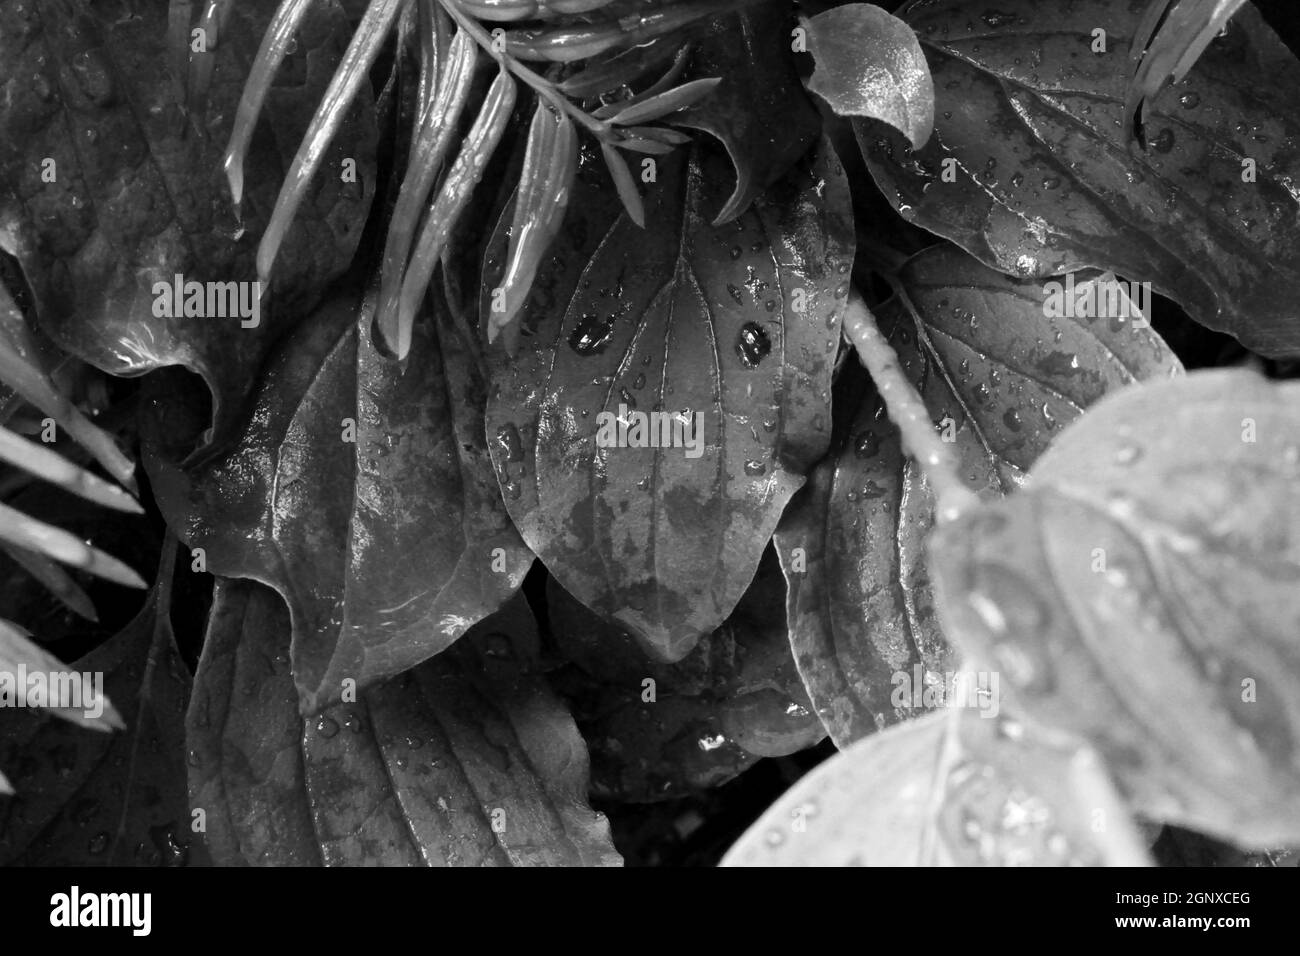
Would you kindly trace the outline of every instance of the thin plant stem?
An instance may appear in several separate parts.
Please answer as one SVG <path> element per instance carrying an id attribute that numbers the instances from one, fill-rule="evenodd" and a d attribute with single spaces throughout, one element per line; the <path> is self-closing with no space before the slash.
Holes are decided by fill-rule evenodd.
<path id="1" fill-rule="evenodd" d="M 905 451 L 917 460 L 936 498 L 936 521 L 950 521 L 976 504 L 979 499 L 962 480 L 958 463 L 951 449 L 937 434 L 922 398 L 903 372 L 896 353 L 881 332 L 875 318 L 858 291 L 854 289 L 850 295 L 843 322 L 844 333 L 872 378 L 892 420 L 900 430 Z"/>

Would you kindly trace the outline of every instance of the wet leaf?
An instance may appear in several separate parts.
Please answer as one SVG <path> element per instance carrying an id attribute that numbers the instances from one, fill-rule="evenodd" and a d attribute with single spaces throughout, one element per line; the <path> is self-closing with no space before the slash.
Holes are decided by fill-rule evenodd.
<path id="1" fill-rule="evenodd" d="M 110 865 L 179 866 L 208 863 L 206 850 L 193 835 L 184 784 L 185 766 L 182 726 L 192 681 L 177 651 L 165 609 L 169 606 L 169 586 L 159 585 L 137 617 L 121 633 L 70 666 L 72 670 L 102 681 L 102 690 L 125 720 L 127 730 L 100 734 L 32 711 L 9 711 L 0 727 L 0 761 L 18 794 L 0 802 L 0 863 L 11 865 Z"/>
<path id="2" fill-rule="evenodd" d="M 915 148 L 922 148 L 933 130 L 935 93 L 926 60 L 915 34 L 907 24 L 873 4 L 853 3 L 829 9 L 806 21 L 808 49 L 817 63 L 808 88 L 825 100 L 838 115 L 882 120 L 904 134 Z"/>
<path id="3" fill-rule="evenodd" d="M 161 510 L 191 548 L 203 548 L 207 571 L 252 578 L 277 588 L 289 603 L 294 623 L 293 664 L 305 714 L 338 700 L 347 678 L 362 687 L 399 673 L 447 647 L 477 621 L 494 610 L 518 587 L 531 560 L 501 505 L 481 432 L 484 387 L 468 350 L 440 304 L 414 324 L 410 359 L 402 365 L 382 357 L 372 340 L 373 295 L 362 305 L 346 294 L 327 303 L 287 342 L 262 381 L 252 419 L 234 447 L 196 467 L 183 468 L 168 440 L 186 431 L 173 387 L 158 381 L 142 431 L 147 466 Z"/>
<path id="4" fill-rule="evenodd" d="M 810 158 L 760 198 L 735 224 L 714 228 L 703 219 L 719 192 L 721 157 L 700 151 L 660 162 L 658 180 L 648 191 L 644 232 L 622 210 L 598 163 L 589 154 L 576 179 L 568 219 L 521 315 L 521 356 L 513 363 L 496 356 L 487 419 L 490 448 L 507 507 L 525 540 L 564 588 L 595 611 L 636 633 L 655 657 L 676 661 L 726 618 L 748 586 L 782 508 L 829 442 L 829 385 L 853 248 L 846 185 L 837 162 L 825 153 Z M 598 441 L 619 444 L 616 418 L 632 423 L 651 410 L 660 413 L 670 447 L 600 447 Z M 485 290 L 495 288 L 502 265 L 505 227 L 500 224 L 485 264 Z M 651 440 L 645 429 L 623 445 Z M 490 314 L 490 299 L 485 291 L 481 314 Z"/>
<path id="5" fill-rule="evenodd" d="M 815 745 L 825 737 L 795 668 L 784 623 L 784 588 L 774 553 L 767 552 L 754 581 L 725 623 L 700 641 L 683 660 L 671 665 L 649 659 L 628 632 L 592 613 L 551 580 L 547 592 L 550 624 L 560 653 L 576 666 L 554 678 L 575 706 L 575 715 L 592 750 L 594 795 L 604 798 L 642 802 L 679 797 L 691 790 L 724 784 L 761 757 L 783 756 Z"/>
<path id="6" fill-rule="evenodd" d="M 789 11 L 783 4 L 766 3 L 713 21 L 710 33 L 700 40 L 688 66 L 687 80 L 721 76 L 722 82 L 701 102 L 673 116 L 672 124 L 703 131 L 717 138 L 727 150 L 735 169 L 735 188 L 725 200 L 708 206 L 705 213 L 715 225 L 730 222 L 747 209 L 761 190 L 784 175 L 817 139 L 821 123 L 795 72 L 791 56 Z"/>
<path id="7" fill-rule="evenodd" d="M 510 231 L 507 266 L 502 279 L 501 292 L 506 308 L 490 313 L 487 334 L 489 344 L 504 331 L 507 348 L 512 352 L 517 344 L 517 328 L 513 321 L 527 296 L 538 268 L 563 222 L 578 161 L 578 137 L 572 121 L 539 97 L 531 122 Z"/>
<path id="8" fill-rule="evenodd" d="M 939 686 L 956 665 L 935 619 L 924 541 L 933 524 L 934 498 L 914 462 L 903 455 L 898 432 L 866 375 L 855 363 L 845 369 L 835 391 L 836 422 L 831 454 L 817 466 L 781 521 L 775 536 L 789 588 L 788 611 L 795 657 L 811 696 L 837 745 L 842 746 L 921 709 L 914 701 L 929 683 Z M 900 297 L 877 309 L 880 325 L 927 405 L 941 435 L 953 438 L 966 482 L 986 496 L 997 497 L 1014 489 L 1056 433 L 1109 391 L 1137 380 L 1169 377 L 1181 368 L 1173 354 L 1143 320 L 1114 317 L 1046 317 L 1045 310 L 1054 297 L 1042 282 L 1008 279 L 954 248 L 946 245 L 915 255 L 903 269 L 899 280 L 914 314 Z M 1096 286 L 1099 276 L 1077 276 L 1075 292 Z"/>
<path id="9" fill-rule="evenodd" d="M 961 245 L 989 265 L 1016 276 L 1044 277 L 1086 267 L 1112 270 L 1132 280 L 1149 281 L 1201 324 L 1233 335 L 1251 349 L 1273 356 L 1300 354 L 1300 327 L 1291 304 L 1300 294 L 1300 157 L 1300 64 L 1250 6 L 1231 21 L 1226 38 L 1213 41 L 1185 80 L 1151 99 L 1144 110 L 1147 150 L 1131 145 L 1124 121 L 1130 38 L 1135 35 L 1144 5 L 1124 0 L 1080 4 L 1067 0 L 1010 0 L 993 9 L 973 0 L 911 3 L 901 14 L 916 30 L 929 59 L 937 96 L 935 137 L 914 155 L 900 136 L 882 126 L 858 122 L 858 134 L 877 184 L 910 220 Z M 1094 52 L 1095 30 L 1104 30 L 1105 52 Z"/>
<path id="10" fill-rule="evenodd" d="M 938 531 L 932 545 L 938 603 L 946 631 L 970 659 L 1002 671 L 1005 707 L 1043 724 L 1078 734 L 1095 746 L 1133 801 L 1135 812 L 1256 847 L 1294 844 L 1300 836 L 1300 767 L 1295 742 L 1300 731 L 1300 700 L 1293 691 L 1300 663 L 1300 422 L 1300 384 L 1273 385 L 1249 371 L 1195 372 L 1184 380 L 1125 390 L 1103 402 L 1064 433 L 1038 463 L 1028 488 Z"/>
<path id="11" fill-rule="evenodd" d="M 214 418 L 220 431 L 231 428 L 272 343 L 317 301 L 322 288 L 345 269 L 355 250 L 373 193 L 376 136 L 373 109 L 365 91 L 323 163 L 328 170 L 299 213 L 277 264 L 276 283 L 252 327 L 241 327 L 241 317 L 191 316 L 155 316 L 155 282 L 245 283 L 245 304 L 252 308 L 256 246 L 294 152 L 337 62 L 349 27 L 335 2 L 313 4 L 297 36 L 297 50 L 278 74 L 248 158 L 242 222 L 236 217 L 220 161 L 249 65 L 272 11 L 269 5 L 222 4 L 226 17 L 215 49 L 205 114 L 186 116 L 176 84 L 160 78 L 160 65 L 170 63 L 166 5 L 131 1 L 107 6 L 8 4 L 0 11 L 0 84 L 13 92 L 0 103 L 0 245 L 19 258 L 37 301 L 41 325 L 63 349 L 115 374 L 136 374 L 170 364 L 183 364 L 202 375 L 214 393 Z M 344 157 L 356 160 L 356 179 L 347 183 L 339 173 Z"/>
<path id="12" fill-rule="evenodd" d="M 290 625 L 285 605 L 274 592 L 254 582 L 220 581 L 186 726 L 191 752 L 190 786 L 193 805 L 207 811 L 207 837 L 216 861 L 226 865 L 398 865 L 469 866 L 620 865 L 605 819 L 586 805 L 587 750 L 571 718 L 536 672 L 536 626 L 522 596 L 476 626 L 456 647 L 370 691 L 304 721 L 298 714 L 288 654 Z"/>
<path id="13" fill-rule="evenodd" d="M 723 866 L 1121 866 L 1150 865 L 1140 837 L 1096 754 L 1074 741 L 1034 735 L 1022 725 L 1001 718 L 984 720 L 968 709 L 953 722 L 950 713 L 931 714 L 860 741 L 810 772 L 776 802 L 727 853 Z"/>
<path id="14" fill-rule="evenodd" d="M 1133 68 L 1125 109 L 1125 130 L 1132 129 L 1145 100 L 1156 95 L 1169 83 L 1181 81 L 1216 35 L 1221 32 L 1229 19 L 1245 4 L 1246 0 L 1151 0 L 1130 49 L 1130 62 Z"/>

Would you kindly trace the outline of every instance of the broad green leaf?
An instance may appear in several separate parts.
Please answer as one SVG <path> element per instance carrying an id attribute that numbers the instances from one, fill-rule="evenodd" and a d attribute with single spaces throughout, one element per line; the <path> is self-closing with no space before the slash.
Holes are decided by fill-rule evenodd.
<path id="1" fill-rule="evenodd" d="M 113 733 L 96 733 L 33 711 L 8 711 L 0 727 L 0 765 L 8 775 L 17 795 L 0 801 L 0 863 L 7 865 L 184 866 L 209 862 L 201 841 L 194 836 L 186 797 L 183 722 L 192 680 L 176 648 L 168 617 L 170 585 L 161 581 L 138 616 L 119 634 L 70 666 L 71 670 L 102 681 L 102 692 L 112 700 L 127 729 Z"/>
<path id="2" fill-rule="evenodd" d="M 409 360 L 401 365 L 382 356 L 373 342 L 374 299 L 343 295 L 326 304 L 286 342 L 262 381 L 251 420 L 232 448 L 196 466 L 182 466 L 185 409 L 165 381 L 157 382 L 142 429 L 146 462 L 160 508 L 191 548 L 202 548 L 207 571 L 251 578 L 275 587 L 289 603 L 294 625 L 293 664 L 304 714 L 338 701 L 347 679 L 362 687 L 399 673 L 446 648 L 477 621 L 498 608 L 519 585 L 531 561 L 501 504 L 481 431 L 484 387 L 467 348 L 439 303 L 415 322 Z"/>
<path id="3" fill-rule="evenodd" d="M 214 419 L 220 432 L 232 427 L 271 345 L 317 301 L 325 285 L 344 271 L 356 249 L 374 190 L 376 126 L 369 94 L 364 92 L 323 162 L 324 172 L 289 232 L 255 327 L 242 327 L 240 316 L 156 316 L 155 282 L 245 283 L 251 305 L 256 248 L 288 166 L 340 55 L 349 28 L 336 2 L 314 3 L 297 35 L 296 51 L 279 71 L 249 153 L 241 221 L 236 215 L 220 161 L 248 69 L 274 5 L 226 4 L 214 48 L 193 57 L 212 62 L 204 112 L 190 115 L 164 65 L 171 64 L 166 4 L 131 0 L 110 5 L 11 3 L 0 8 L 0 86 L 11 92 L 0 100 L 0 247 L 19 258 L 36 298 L 41 325 L 62 348 L 107 371 L 129 375 L 180 363 L 201 374 L 214 394 Z M 344 175 L 343 159 L 355 160 L 356 176 Z"/>
<path id="4" fill-rule="evenodd" d="M 599 797 L 640 802 L 678 797 L 690 790 L 722 784 L 762 757 L 783 756 L 814 745 L 825 737 L 795 668 L 784 623 L 784 588 L 776 558 L 769 550 L 753 583 L 728 619 L 678 663 L 666 664 L 649 659 L 629 633 L 593 614 L 551 580 L 547 596 L 551 630 L 561 655 L 575 666 L 554 676 L 555 683 L 571 700 L 593 755 L 593 793 Z"/>
<path id="5" fill-rule="evenodd" d="M 1300 327 L 1293 305 L 1300 293 L 1300 156 L 1291 146 L 1300 135 L 1300 64 L 1249 6 L 1229 23 L 1226 38 L 1213 41 L 1184 81 L 1154 96 L 1143 111 L 1147 150 L 1138 149 L 1124 125 L 1130 46 L 1145 5 L 1127 0 L 1011 0 L 991 6 L 983 0 L 938 0 L 907 5 L 899 14 L 916 30 L 929 59 L 937 96 L 935 136 L 917 153 L 887 127 L 857 122 L 859 138 L 878 185 L 910 220 L 961 245 L 988 265 L 1015 276 L 1045 277 L 1087 267 L 1111 270 L 1133 280 L 1149 281 L 1205 326 L 1231 334 L 1250 348 L 1270 356 L 1300 355 Z"/>
<path id="6" fill-rule="evenodd" d="M 767 186 L 786 174 L 817 140 L 820 124 L 817 112 L 804 92 L 792 62 L 789 11 L 784 4 L 766 2 L 749 9 L 715 19 L 694 50 L 687 72 L 687 79 L 719 77 L 723 80 L 705 100 L 671 117 L 674 125 L 702 131 L 716 137 L 727 150 L 735 169 L 735 187 L 724 201 L 720 194 L 702 212 L 716 225 L 736 220 Z M 715 175 L 725 177 L 720 169 Z"/>
<path id="7" fill-rule="evenodd" d="M 1005 718 L 983 719 L 968 709 L 956 717 L 942 712 L 909 721 L 857 743 L 804 776 L 749 829 L 725 856 L 722 866 L 1142 866 L 1150 863 L 1137 831 L 1096 754 L 1072 740 L 1045 737 Z"/>
<path id="8" fill-rule="evenodd" d="M 471 866 L 620 865 L 605 819 L 586 805 L 588 757 L 577 727 L 538 673 L 536 625 L 522 596 L 476 626 L 456 647 L 368 692 L 305 720 L 299 715 L 288 655 L 290 627 L 286 606 L 274 592 L 256 583 L 220 580 L 186 725 L 190 749 L 190 789 L 193 806 L 207 813 L 207 838 L 216 862 L 225 865 L 398 865 Z"/>
<path id="9" fill-rule="evenodd" d="M 1249 371 L 1196 372 L 1183 380 L 1125 390 L 1101 403 L 1060 436 L 1038 464 L 1026 489 L 939 530 L 931 545 L 938 603 L 946 632 L 977 665 L 1001 670 L 1005 706 L 1037 722 L 1079 735 L 1098 749 L 1139 813 L 1251 846 L 1280 846 L 1300 842 L 1300 767 L 1295 742 L 1300 733 L 1300 640 L 1300 384 L 1273 385 Z"/>
<path id="10" fill-rule="evenodd" d="M 634 632 L 658 659 L 677 661 L 729 615 L 751 580 L 780 512 L 829 441 L 830 381 L 853 247 L 846 181 L 829 151 L 810 157 L 762 196 L 734 224 L 711 228 L 705 218 L 719 196 L 723 159 L 699 150 L 659 161 L 657 182 L 647 191 L 645 230 L 628 219 L 601 168 L 589 158 L 576 176 L 568 220 L 521 313 L 521 354 L 514 362 L 496 354 L 487 418 L 490 447 L 505 502 L 520 532 L 560 585 L 593 610 Z M 664 419 L 673 447 L 600 447 L 598 441 L 619 442 L 616 422 L 654 411 Z M 490 315 L 504 257 L 504 217 L 486 257 L 482 315 Z"/>
<path id="11" fill-rule="evenodd" d="M 872 3 L 851 3 L 825 11 L 805 21 L 808 51 L 817 63 L 808 88 L 825 100 L 838 115 L 882 120 L 904 134 L 916 149 L 925 145 L 933 129 L 935 93 L 927 62 L 914 33 L 908 25 Z"/>
<path id="12" fill-rule="evenodd" d="M 914 461 L 903 454 L 899 436 L 865 373 L 852 363 L 837 382 L 835 434 L 830 455 L 816 468 L 783 517 L 775 536 L 789 588 L 788 611 L 794 655 L 819 714 L 840 747 L 920 709 L 913 700 L 957 667 L 935 619 L 924 541 L 933 524 L 933 497 Z M 1181 364 L 1142 318 L 1045 316 L 1052 295 L 1043 282 L 1009 279 L 947 245 L 914 255 L 898 277 L 904 295 L 878 309 L 879 323 L 923 397 L 940 434 L 953 440 L 968 483 L 986 496 L 997 497 L 1015 488 L 1055 434 L 1110 390 L 1141 379 L 1164 378 L 1179 372 Z M 1076 289 L 1097 288 L 1098 276 L 1078 276 Z"/>

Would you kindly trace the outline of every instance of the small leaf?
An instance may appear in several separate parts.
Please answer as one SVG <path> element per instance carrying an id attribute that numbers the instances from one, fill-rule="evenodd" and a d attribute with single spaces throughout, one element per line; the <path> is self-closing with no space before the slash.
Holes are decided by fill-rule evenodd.
<path id="1" fill-rule="evenodd" d="M 829 9 L 805 21 L 809 51 L 816 65 L 808 88 L 825 100 L 838 115 L 882 120 L 906 135 L 915 149 L 922 148 L 933 132 L 935 92 L 929 69 L 915 34 L 907 24 L 873 4 L 853 3 Z"/>
<path id="2" fill-rule="evenodd" d="M 764 3 L 710 21 L 708 34 L 696 45 L 687 73 L 691 77 L 722 77 L 722 83 L 705 99 L 671 118 L 674 125 L 704 131 L 718 139 L 726 150 L 735 169 L 735 187 L 716 210 L 708 210 L 714 226 L 735 220 L 764 188 L 783 177 L 817 140 L 821 121 L 800 83 L 789 48 L 788 8 L 779 3 Z"/>
<path id="3" fill-rule="evenodd" d="M 555 85 L 559 91 L 577 99 L 585 99 L 627 86 L 631 86 L 653 70 L 683 57 L 687 52 L 677 35 L 671 34 L 646 43 L 616 52 L 604 59 L 594 58 L 580 70 Z"/>
<path id="4" fill-rule="evenodd" d="M 946 631 L 977 667 L 997 667 L 1004 677 L 1004 705 L 1029 719 L 1083 737 L 1103 756 L 1138 812 L 1247 846 L 1264 847 L 1300 843 L 1300 765 L 1295 744 L 1300 737 L 1300 647 L 1295 639 L 1300 597 L 1300 384 L 1273 385 L 1250 371 L 1195 372 L 1185 379 L 1124 390 L 1104 401 L 1064 432 L 1038 463 L 1029 487 L 938 530 L 931 546 L 938 604 Z"/>
<path id="5" fill-rule="evenodd" d="M 601 143 L 601 151 L 603 160 L 613 182 L 620 201 L 631 221 L 641 228 L 645 227 L 645 209 L 638 187 L 623 157 L 619 155 L 615 149 L 607 144 Z"/>
<path id="6" fill-rule="evenodd" d="M 938 713 L 904 723 L 857 743 L 799 779 L 741 838 L 724 857 L 722 866 L 1150 866 L 1138 832 L 1095 753 L 1073 741 L 1043 736 L 1007 718 L 982 719 L 967 709 L 958 714 Z"/>
<path id="7" fill-rule="evenodd" d="M 775 537 L 789 586 L 788 614 L 795 657 L 810 694 L 837 745 L 841 747 L 921 709 L 918 701 L 895 704 L 896 676 L 940 679 L 956 666 L 936 619 L 924 543 L 933 523 L 934 498 L 917 465 L 903 453 L 897 428 L 889 421 L 877 391 L 855 362 L 842 372 L 833 397 L 836 416 L 831 453 L 815 469 L 782 518 Z M 1012 491 L 1058 431 L 1108 392 L 1140 379 L 1165 379 L 1181 369 L 1173 353 L 1139 317 L 1047 317 L 1053 296 L 1044 283 L 1006 278 L 949 245 L 913 256 L 899 273 L 900 296 L 876 310 L 881 329 L 897 353 L 904 372 L 917 387 L 942 438 L 951 441 L 965 480 L 988 498 Z M 1079 276 L 1070 303 L 1099 282 L 1098 276 Z"/>
<path id="8" fill-rule="evenodd" d="M 193 805 L 208 809 L 207 839 L 217 862 L 226 865 L 381 865 L 492 866 L 620 865 L 605 818 L 586 806 L 588 760 L 585 746 L 570 716 L 544 684 L 535 622 L 522 596 L 474 628 L 456 647 L 373 690 L 304 721 L 298 713 L 287 654 L 291 624 L 283 601 L 261 584 L 219 580 L 186 726 L 191 748 L 190 787 Z"/>
<path id="9" fill-rule="evenodd" d="M 621 109 L 608 119 L 611 124 L 625 126 L 642 123 L 660 118 L 678 110 L 685 109 L 707 96 L 722 82 L 721 78 L 711 77 L 691 81 L 674 88 L 636 102 Z"/>

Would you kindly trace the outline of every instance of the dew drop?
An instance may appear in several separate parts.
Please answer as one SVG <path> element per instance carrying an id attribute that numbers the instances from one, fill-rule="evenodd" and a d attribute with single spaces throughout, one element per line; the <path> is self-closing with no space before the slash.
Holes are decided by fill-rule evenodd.
<path id="1" fill-rule="evenodd" d="M 496 440 L 499 448 L 507 461 L 512 462 L 518 462 L 524 460 L 524 451 L 519 429 L 512 423 L 507 423 L 499 428 L 496 435 Z"/>
<path id="2" fill-rule="evenodd" d="M 327 715 L 319 717 L 316 726 L 316 730 L 319 735 L 327 739 L 334 737 L 338 733 L 339 727 L 337 722 Z"/>
<path id="3" fill-rule="evenodd" d="M 742 362 L 748 368 L 756 368 L 764 357 L 771 352 L 771 340 L 766 331 L 755 322 L 747 322 L 740 330 L 736 345 L 736 351 Z"/>
<path id="4" fill-rule="evenodd" d="M 613 334 L 614 326 L 612 317 L 604 321 L 595 314 L 586 314 L 568 338 L 568 344 L 575 353 L 584 356 L 600 354 L 608 345 Z"/>
<path id="5" fill-rule="evenodd" d="M 1129 465 L 1133 464 L 1140 459 L 1143 450 L 1138 446 L 1132 443 L 1123 445 L 1116 451 L 1115 458 L 1116 462 L 1121 465 Z"/>
<path id="6" fill-rule="evenodd" d="M 753 459 L 745 461 L 744 469 L 745 474 L 751 476 L 760 476 L 766 473 L 766 466 L 764 462 Z"/>

